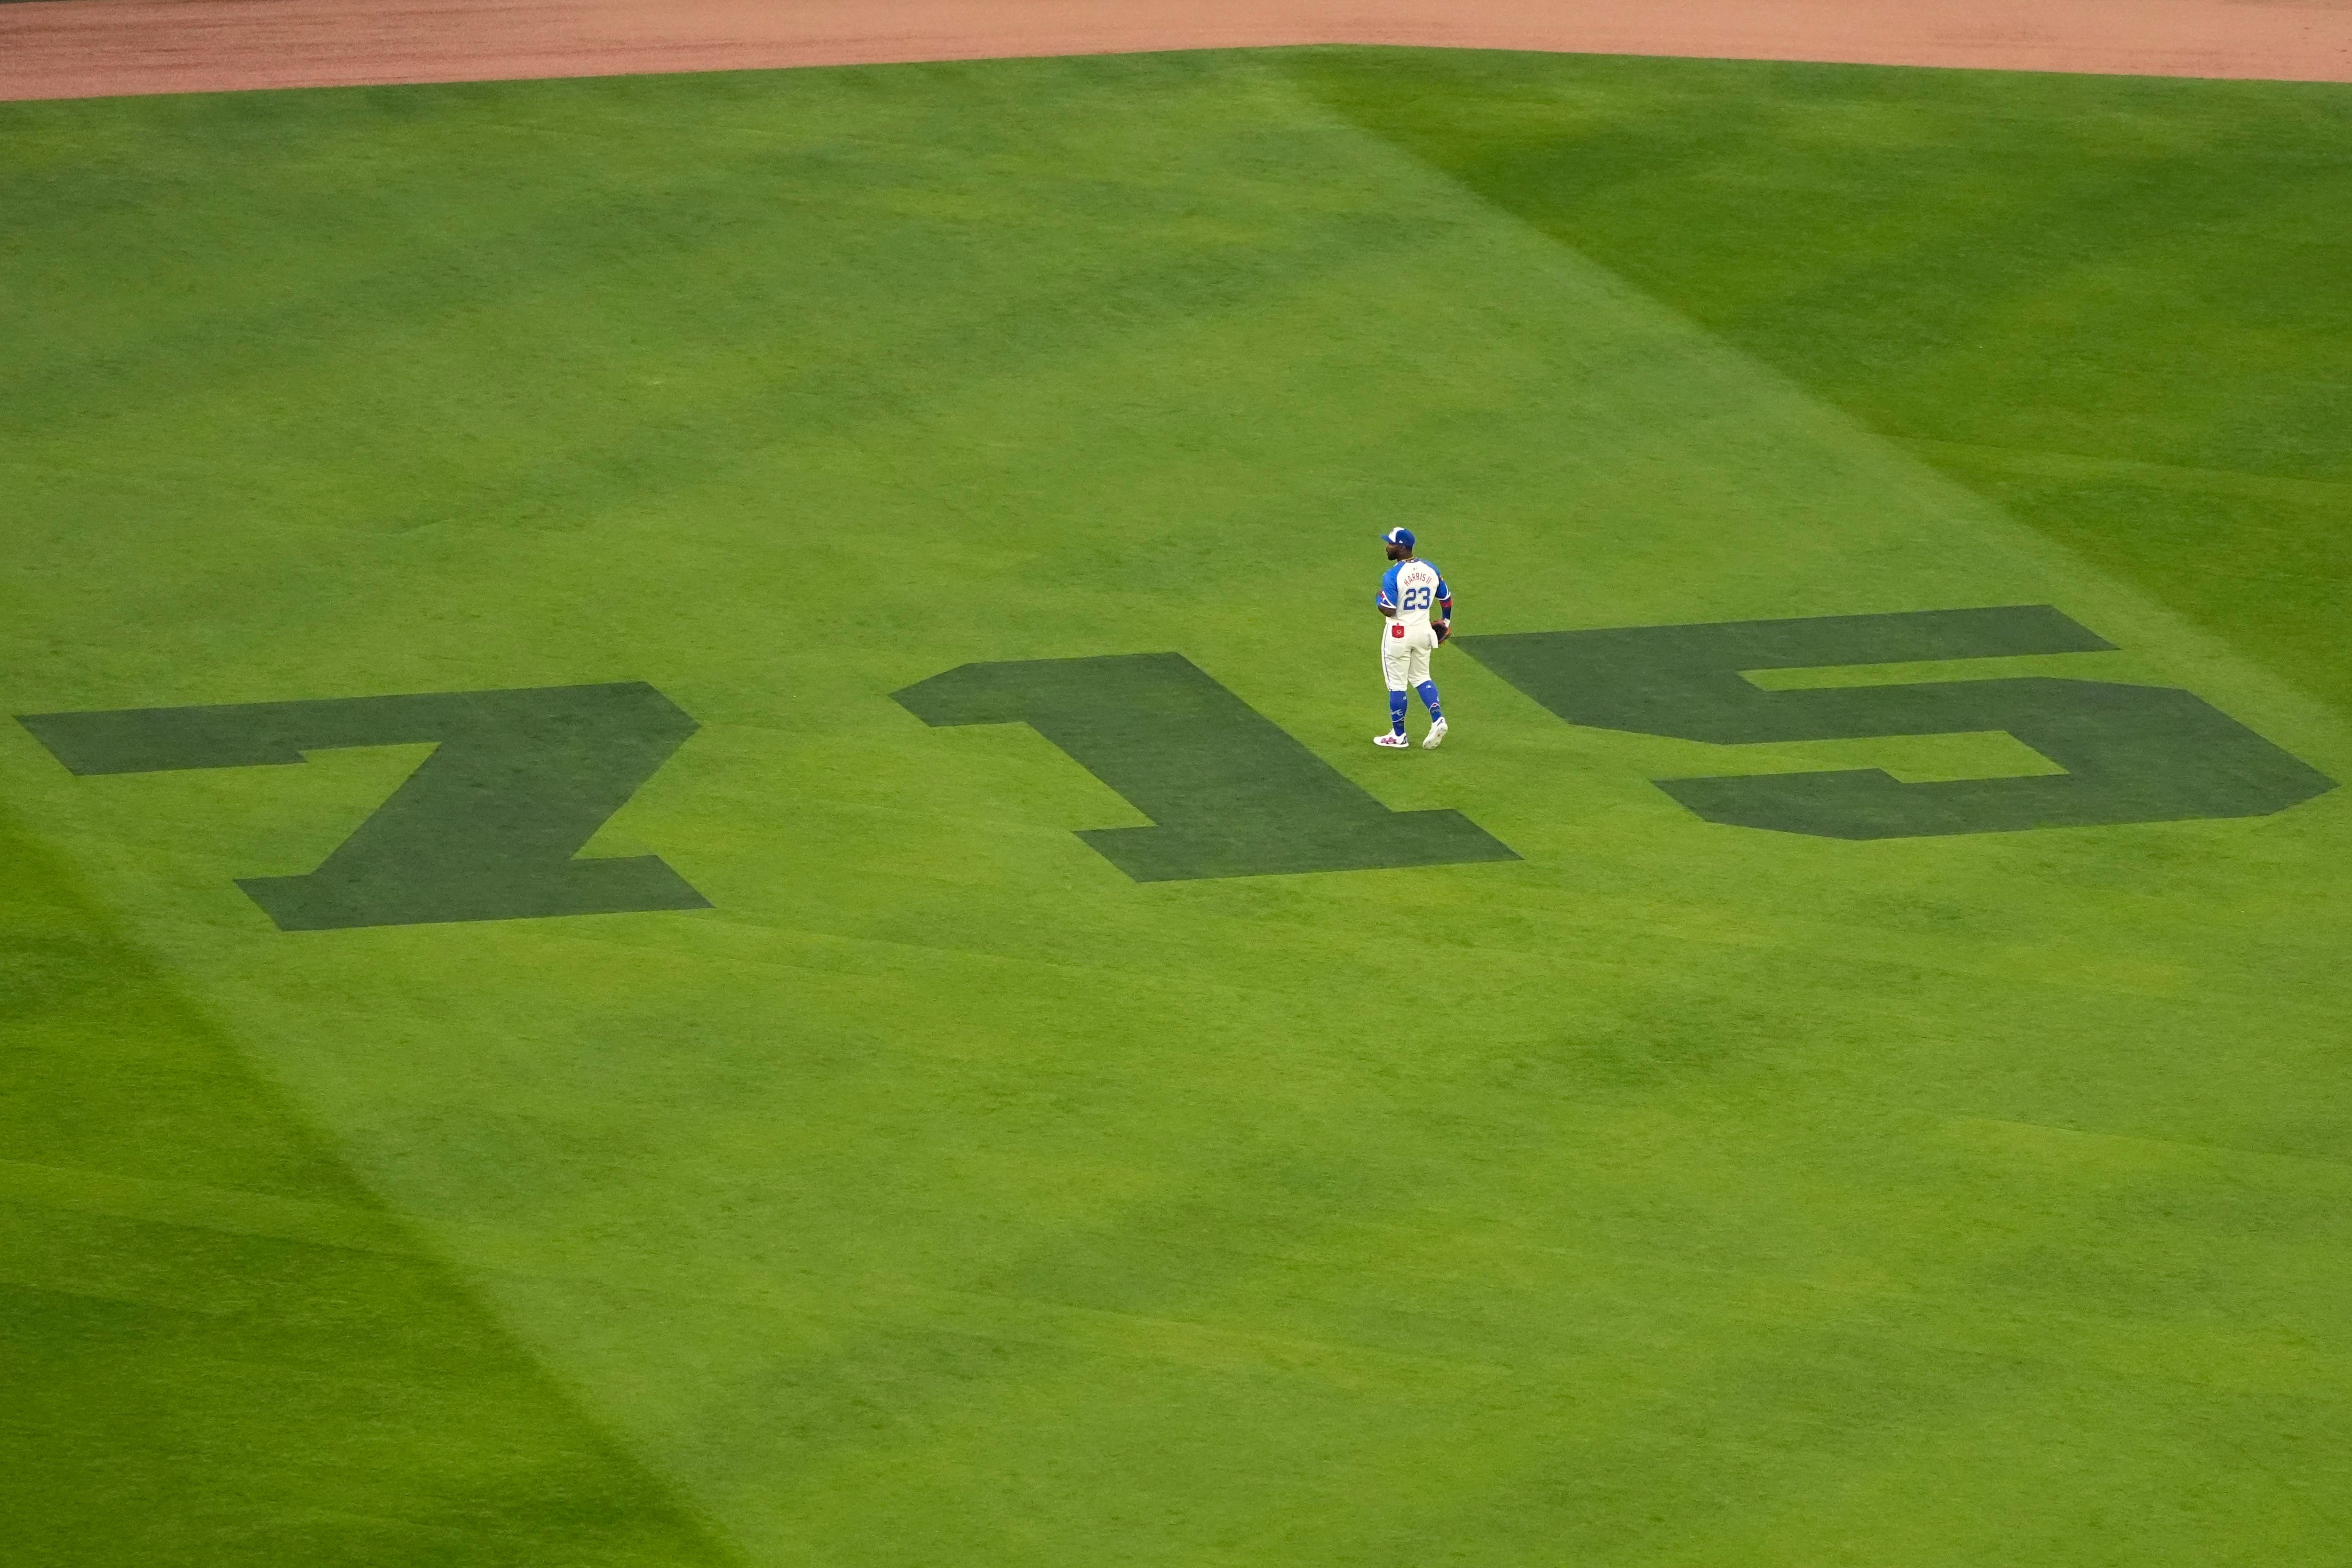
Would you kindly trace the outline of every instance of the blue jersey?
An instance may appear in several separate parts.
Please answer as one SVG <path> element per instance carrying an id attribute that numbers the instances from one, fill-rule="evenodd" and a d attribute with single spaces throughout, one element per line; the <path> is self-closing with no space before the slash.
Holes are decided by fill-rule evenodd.
<path id="1" fill-rule="evenodd" d="M 1412 559 L 1392 563 L 1384 575 L 1377 602 L 1381 608 L 1393 611 L 1396 620 L 1410 629 L 1428 626 L 1433 604 L 1450 605 L 1451 593 L 1438 570 L 1427 561 Z"/>

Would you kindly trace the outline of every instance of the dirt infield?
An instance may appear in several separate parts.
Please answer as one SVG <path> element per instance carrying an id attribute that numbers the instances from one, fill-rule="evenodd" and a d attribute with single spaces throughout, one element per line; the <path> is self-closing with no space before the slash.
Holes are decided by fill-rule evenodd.
<path id="1" fill-rule="evenodd" d="M 0 6 L 0 100 L 285 87 L 471 80 L 1314 43 L 1366 43 L 2273 79 L 2352 81 L 2352 0 L 32 0 Z"/>

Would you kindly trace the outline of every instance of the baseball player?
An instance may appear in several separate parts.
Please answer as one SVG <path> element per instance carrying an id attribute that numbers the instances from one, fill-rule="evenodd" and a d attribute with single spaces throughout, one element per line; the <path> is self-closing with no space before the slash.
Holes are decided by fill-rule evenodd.
<path id="1" fill-rule="evenodd" d="M 1431 718 L 1431 726 L 1422 745 L 1434 749 L 1448 732 L 1436 688 L 1429 674 L 1430 653 L 1451 635 L 1452 599 L 1444 577 L 1432 564 L 1414 556 L 1415 537 L 1408 529 L 1395 528 L 1382 536 L 1390 564 L 1376 602 L 1384 622 L 1381 639 L 1381 662 L 1390 695 L 1391 731 L 1375 738 L 1375 745 L 1398 749 L 1411 744 L 1405 731 L 1409 689 L 1416 689 Z M 1439 612 L 1433 622 L 1432 605 Z"/>

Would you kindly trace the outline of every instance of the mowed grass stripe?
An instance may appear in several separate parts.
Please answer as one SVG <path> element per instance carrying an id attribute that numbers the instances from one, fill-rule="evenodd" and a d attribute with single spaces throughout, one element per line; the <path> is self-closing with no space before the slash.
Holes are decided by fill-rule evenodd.
<path id="1" fill-rule="evenodd" d="M 0 1528 L 12 1562 L 82 1563 L 492 1563 L 543 1553 L 614 1567 L 730 1561 L 551 1385 L 403 1224 L 372 1199 L 249 1070 L 227 1038 L 79 898 L 68 876 L 9 823 L 0 822 L 11 880 L 0 918 L 8 1086 L 0 1114 L 10 1158 L 0 1168 L 0 1269 L 11 1338 L 10 1393 L 0 1430 L 19 1498 Z"/>
<path id="2" fill-rule="evenodd" d="M 37 1208 L 93 1214 L 240 1235 L 251 1235 L 371 1252 L 419 1254 L 423 1251 L 389 1216 L 366 1210 L 184 1183 L 164 1183 L 108 1173 L 12 1161 L 0 1163 L 0 1201 Z"/>
<path id="3" fill-rule="evenodd" d="M 804 231 L 827 212 L 743 192 L 739 222 L 719 221 L 692 192 L 674 195 L 676 245 L 649 254 L 643 229 L 612 218 L 630 247 L 589 267 L 562 248 L 562 272 L 522 267 L 502 251 L 507 205 L 451 197 L 476 272 L 420 271 L 452 310 L 421 312 L 349 286 L 321 309 L 340 328 L 315 353 L 286 353 L 287 333 L 249 380 L 211 369 L 204 399 L 154 387 L 110 410 L 102 455 L 76 441 L 57 451 L 52 469 L 79 504 L 27 507 L 36 526 L 72 527 L 77 551 L 122 552 L 123 579 L 137 583 L 136 552 L 182 549 L 185 528 L 203 528 L 213 489 L 196 472 L 164 505 L 144 486 L 93 529 L 89 472 L 116 470 L 126 448 L 182 471 L 192 449 L 301 498 L 301 505 L 264 509 L 270 524 L 248 552 L 194 552 L 186 564 L 209 604 L 234 604 L 249 633 L 259 608 L 294 602 L 275 589 L 291 573 L 325 585 L 317 552 L 334 552 L 336 593 L 300 595 L 303 615 L 270 628 L 278 637 L 335 639 L 353 607 L 384 621 L 441 614 L 435 563 L 487 550 L 510 552 L 509 590 L 563 574 L 586 530 L 638 537 L 637 503 L 820 441 L 860 451 L 904 438 L 904 420 L 973 380 L 982 399 L 1026 361 L 1084 358 L 1099 334 L 1131 334 L 1257 297 L 1258 318 L 1331 266 L 1359 266 L 1391 241 L 1388 228 L 1342 207 L 1332 221 L 1297 225 L 1295 247 L 1241 247 L 1213 226 L 1206 251 L 1142 247 L 1140 266 L 1029 236 L 1018 215 L 1001 195 L 969 216 L 951 183 L 947 224 L 919 203 L 901 216 L 852 207 L 875 236 L 835 217 L 816 247 Z M 749 510 L 730 501 L 735 535 L 826 525 L 769 491 Z M 200 588 L 184 574 L 155 587 L 146 612 L 160 629 L 190 625 L 181 607 Z M 749 342 L 733 337 L 734 294 L 751 280 L 779 295 Z M 333 454 L 320 464 L 263 435 L 290 421 Z M 331 542 L 353 525 L 383 530 L 387 549 L 353 558 Z M 933 164 L 898 178 L 971 183 L 982 177 L 931 148 Z M 600 310 L 614 292 L 662 300 L 650 324 Z M 423 429 L 376 416 L 409 399 L 439 411 Z M 978 221 L 1010 237 L 1009 256 L 958 238 Z M 226 673 L 210 658 L 157 662 L 184 676 Z M 502 367 L 478 402 L 487 326 Z M 1269 193 L 1257 205 L 1267 222 L 1290 224 Z M 179 353 L 163 361 L 189 374 L 205 356 Z M 1197 231 L 1190 207 L 1153 216 Z M 356 407 L 333 395 L 356 381 L 367 387 Z M 233 319 L 218 328 L 231 344 L 251 335 Z M 73 407 L 45 387 L 38 407 Z"/>
<path id="4" fill-rule="evenodd" d="M 2321 481 L 2231 470 L 2191 468 L 2069 454 L 1909 439 L 1900 444 L 1932 459 L 1946 459 L 1953 465 L 2007 472 L 2023 477 L 2086 482 L 2117 482 L 2150 488 L 2340 508 L 2352 505 L 2352 482 Z"/>
<path id="5" fill-rule="evenodd" d="M 1302 82 L 1351 118 L 1612 269 L 1971 486 L 1988 489 L 2029 524 L 2157 596 L 2339 709 L 2352 703 L 2338 601 L 2352 579 L 2343 480 L 2352 321 L 2346 235 L 2319 219 L 2348 199 L 2345 88 L 1784 65 L 1586 59 L 1438 51 L 1305 51 L 1287 57 Z"/>

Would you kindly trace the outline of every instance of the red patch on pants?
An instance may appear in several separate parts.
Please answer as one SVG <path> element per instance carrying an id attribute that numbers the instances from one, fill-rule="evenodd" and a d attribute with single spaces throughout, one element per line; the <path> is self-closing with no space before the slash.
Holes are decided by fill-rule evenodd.
<path id="1" fill-rule="evenodd" d="M 1402 638 L 1404 635 L 1404 630 L 1401 625 L 1392 623 L 1391 636 Z"/>

